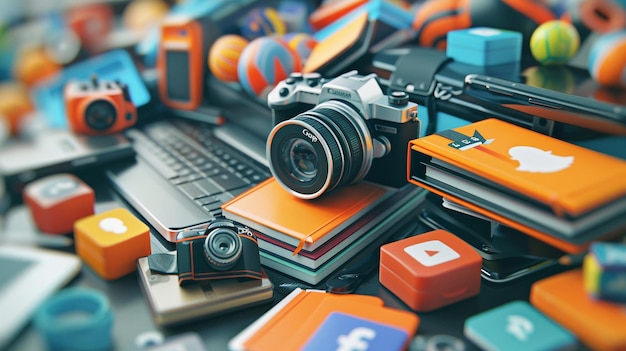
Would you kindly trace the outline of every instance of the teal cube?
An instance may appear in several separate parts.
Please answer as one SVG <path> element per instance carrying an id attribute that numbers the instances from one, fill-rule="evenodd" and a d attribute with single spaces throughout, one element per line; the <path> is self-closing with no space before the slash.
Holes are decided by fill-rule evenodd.
<path id="1" fill-rule="evenodd" d="M 447 56 L 459 62 L 480 66 L 486 66 L 497 65 L 521 61 L 522 45 L 522 33 L 508 30 L 503 30 L 487 27 L 473 27 L 473 28 L 451 31 L 447 35 L 447 45 L 446 52 Z"/>
<path id="2" fill-rule="evenodd" d="M 545 350 L 574 350 L 578 343 L 576 337 L 569 331 L 546 316 L 527 302 L 519 300 L 513 301 L 470 317 L 464 323 L 464 333 L 466 337 L 482 349 L 490 351 L 522 351 Z"/>

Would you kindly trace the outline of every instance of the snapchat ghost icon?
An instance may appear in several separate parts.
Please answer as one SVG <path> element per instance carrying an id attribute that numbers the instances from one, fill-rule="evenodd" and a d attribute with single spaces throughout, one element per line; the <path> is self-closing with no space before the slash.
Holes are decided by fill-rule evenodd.
<path id="1" fill-rule="evenodd" d="M 125 234 L 127 231 L 127 227 L 125 226 L 123 221 L 117 218 L 112 217 L 108 217 L 103 219 L 99 222 L 99 226 L 102 231 L 117 234 Z"/>
<path id="2" fill-rule="evenodd" d="M 516 170 L 525 172 L 538 173 L 551 173 L 558 172 L 567 168 L 571 165 L 574 160 L 574 156 L 561 156 L 553 155 L 551 151 L 546 151 L 530 146 L 516 146 L 509 149 L 509 154 L 513 160 L 519 161 L 519 165 Z"/>

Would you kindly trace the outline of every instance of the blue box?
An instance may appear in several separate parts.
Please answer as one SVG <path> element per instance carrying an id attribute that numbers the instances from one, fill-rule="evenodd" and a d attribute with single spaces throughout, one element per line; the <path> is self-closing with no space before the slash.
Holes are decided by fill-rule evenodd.
<path id="1" fill-rule="evenodd" d="M 597 298 L 604 300 L 624 303 L 626 300 L 626 244 L 621 243 L 595 242 L 591 244 L 588 254 L 585 257 L 583 264 L 584 280 L 584 286 L 588 293 Z"/>
<path id="2" fill-rule="evenodd" d="M 480 66 L 486 66 L 497 65 L 521 61 L 522 45 L 522 33 L 514 31 L 503 30 L 487 27 L 475 27 L 473 28 L 451 31 L 447 35 L 447 45 L 446 54 L 455 61 Z"/>

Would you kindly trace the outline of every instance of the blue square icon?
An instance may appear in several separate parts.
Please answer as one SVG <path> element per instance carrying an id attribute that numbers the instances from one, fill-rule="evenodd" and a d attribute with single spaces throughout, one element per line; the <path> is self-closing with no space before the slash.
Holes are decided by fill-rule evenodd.
<path id="1" fill-rule="evenodd" d="M 471 317 L 465 321 L 464 332 L 465 336 L 482 349 L 490 351 L 499 350 L 515 351 L 552 350 L 559 350 L 574 349 L 577 345 L 576 338 L 568 331 L 552 320 L 548 318 L 528 303 L 524 301 L 514 301 Z"/>
<path id="2" fill-rule="evenodd" d="M 338 312 L 335 312 L 330 314 L 307 342 L 302 350 L 307 351 L 330 350 L 357 350 L 361 351 L 376 350 L 402 350 L 408 339 L 408 334 L 401 329 L 373 321 Z"/>

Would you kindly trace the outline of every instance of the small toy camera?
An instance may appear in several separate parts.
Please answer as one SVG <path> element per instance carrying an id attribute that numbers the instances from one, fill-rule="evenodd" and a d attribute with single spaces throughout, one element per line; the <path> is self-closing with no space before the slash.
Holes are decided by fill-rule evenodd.
<path id="1" fill-rule="evenodd" d="M 179 285 L 183 286 L 193 281 L 203 281 L 230 278 L 243 278 L 262 279 L 262 273 L 257 239 L 248 228 L 222 217 L 216 217 L 205 230 L 192 230 L 180 232 L 177 237 L 177 262 L 179 281 Z"/>
<path id="2" fill-rule="evenodd" d="M 407 154 L 408 141 L 418 138 L 421 124 L 417 116 L 417 105 L 409 100 L 407 93 L 398 91 L 385 96 L 374 74 L 359 76 L 355 70 L 330 80 L 324 79 L 317 73 L 304 74 L 294 73 L 277 85 L 268 95 L 268 104 L 273 113 L 273 128 L 268 137 L 266 150 L 272 174 L 285 189 L 297 197 L 305 199 L 312 199 L 340 186 L 364 179 L 384 185 L 398 187 L 406 184 Z"/>
<path id="3" fill-rule="evenodd" d="M 114 134 L 134 125 L 137 120 L 136 108 L 131 99 L 127 85 L 119 82 L 101 81 L 94 75 L 90 81 L 72 81 L 67 83 L 64 88 L 64 95 L 67 118 L 70 129 L 76 133 L 93 135 Z"/>

